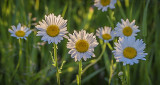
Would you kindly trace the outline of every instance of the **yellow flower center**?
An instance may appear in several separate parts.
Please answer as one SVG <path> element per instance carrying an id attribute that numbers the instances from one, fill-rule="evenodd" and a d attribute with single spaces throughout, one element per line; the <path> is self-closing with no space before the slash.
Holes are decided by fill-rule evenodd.
<path id="1" fill-rule="evenodd" d="M 108 40 L 112 38 L 113 37 L 109 34 L 103 34 L 102 36 L 104 40 Z"/>
<path id="2" fill-rule="evenodd" d="M 16 31 L 15 35 L 19 37 L 24 37 L 25 36 L 25 32 L 20 30 L 18 31 Z"/>
<path id="3" fill-rule="evenodd" d="M 123 51 L 124 58 L 125 57 L 131 59 L 137 56 L 137 52 L 135 48 L 131 47 L 126 47 Z"/>
<path id="4" fill-rule="evenodd" d="M 110 4 L 110 0 L 101 0 L 101 5 L 106 6 Z"/>
<path id="5" fill-rule="evenodd" d="M 58 29 L 60 28 L 56 25 L 52 25 L 48 26 L 46 31 L 49 36 L 54 37 L 58 35 L 60 30 Z"/>
<path id="6" fill-rule="evenodd" d="M 80 40 L 76 42 L 75 47 L 78 52 L 83 53 L 87 51 L 89 47 L 89 43 L 85 40 Z"/>
<path id="7" fill-rule="evenodd" d="M 132 31 L 133 31 L 131 27 L 125 27 L 123 30 L 123 34 L 126 36 L 131 36 L 132 35 Z"/>

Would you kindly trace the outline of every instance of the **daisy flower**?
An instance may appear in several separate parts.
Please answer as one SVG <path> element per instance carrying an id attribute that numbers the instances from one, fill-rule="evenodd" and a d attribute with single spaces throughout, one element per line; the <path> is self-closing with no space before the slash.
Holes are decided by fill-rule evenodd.
<path id="1" fill-rule="evenodd" d="M 25 39 L 25 41 L 27 36 L 28 38 L 28 35 L 32 32 L 29 28 L 25 27 L 22 27 L 20 23 L 17 25 L 17 29 L 15 26 L 11 26 L 12 28 L 13 29 L 9 29 L 9 31 L 11 34 L 11 36 L 18 38 L 16 39 L 22 38 L 20 39 Z"/>
<path id="2" fill-rule="evenodd" d="M 95 0 L 94 6 L 98 7 L 98 10 L 102 9 L 102 12 L 107 11 L 108 8 L 113 9 L 115 8 L 114 4 L 118 1 L 116 0 Z"/>
<path id="3" fill-rule="evenodd" d="M 113 40 L 115 36 L 114 31 L 111 31 L 111 27 L 107 27 L 105 26 L 103 30 L 103 27 L 102 27 L 97 30 L 96 29 L 96 34 L 100 39 L 104 40 L 105 43 L 110 41 Z"/>
<path id="4" fill-rule="evenodd" d="M 86 33 L 86 32 L 85 30 L 81 30 L 79 33 L 76 31 L 74 31 L 73 35 L 71 34 L 69 34 L 69 38 L 71 39 L 68 39 L 67 46 L 68 50 L 69 49 L 71 50 L 67 53 L 71 54 L 71 57 L 76 59 L 74 60 L 77 61 L 77 60 L 80 61 L 82 57 L 86 62 L 87 58 L 91 58 L 91 56 L 95 57 L 95 54 L 93 53 L 94 49 L 98 44 L 97 39 L 96 41 L 96 36 L 93 35 L 93 33 Z"/>
<path id="5" fill-rule="evenodd" d="M 117 27 L 115 28 L 116 34 L 117 36 L 122 37 L 126 36 L 127 37 L 134 36 L 138 35 L 136 33 L 141 31 L 137 28 L 139 27 L 135 25 L 135 20 L 134 20 L 130 23 L 128 19 L 125 21 L 122 19 L 121 20 L 122 24 L 121 25 L 118 21 Z"/>
<path id="6" fill-rule="evenodd" d="M 114 56 L 117 62 L 123 62 L 123 65 L 129 64 L 132 65 L 135 63 L 136 63 L 140 62 L 138 61 L 139 59 L 143 60 L 147 60 L 144 58 L 147 54 L 148 53 L 144 53 L 145 45 L 146 45 L 141 38 L 141 40 L 137 39 L 136 41 L 135 37 L 121 37 L 123 38 L 119 38 L 118 43 L 115 43 L 116 48 L 115 46 L 114 48 L 115 48 L 114 52 L 113 50 Z"/>
<path id="7" fill-rule="evenodd" d="M 58 17 L 53 14 L 49 14 L 47 17 L 45 14 L 45 20 L 42 20 L 42 23 L 40 20 L 39 24 L 41 24 L 36 26 L 36 27 L 39 31 L 37 32 L 37 36 L 42 36 L 41 40 L 46 41 L 48 41 L 49 44 L 52 43 L 58 44 L 62 39 L 63 41 L 63 37 L 64 37 L 66 33 L 68 33 L 66 25 L 67 25 L 67 20 L 64 20 L 61 16 L 60 14 Z"/>

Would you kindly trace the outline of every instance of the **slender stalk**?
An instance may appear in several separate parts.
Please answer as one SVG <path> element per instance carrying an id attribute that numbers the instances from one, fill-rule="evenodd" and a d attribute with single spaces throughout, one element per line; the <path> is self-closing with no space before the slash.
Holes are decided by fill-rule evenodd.
<path id="1" fill-rule="evenodd" d="M 57 81 L 58 85 L 60 85 L 60 77 L 58 65 L 57 54 L 57 46 L 54 42 L 54 56 L 56 68 L 57 72 L 56 73 Z M 53 60 L 53 62 L 54 62 L 54 61 Z"/>
<path id="2" fill-rule="evenodd" d="M 15 70 L 14 71 L 12 76 L 11 77 L 11 78 L 10 83 L 12 79 L 15 75 L 20 65 L 21 58 L 22 54 L 22 46 L 21 39 L 19 39 L 19 57 L 17 65 Z"/>
<path id="3" fill-rule="evenodd" d="M 114 62 L 113 64 L 113 59 L 114 59 L 112 55 L 111 59 L 110 68 L 110 74 L 109 81 L 109 85 L 111 85 L 112 77 L 112 76 L 114 72 L 113 66 Z M 108 43 L 107 44 L 111 51 L 113 50 L 112 46 Z"/>
<path id="4" fill-rule="evenodd" d="M 94 65 L 95 64 L 100 60 L 101 60 L 102 57 L 105 51 L 106 47 L 106 44 L 108 43 L 104 43 L 102 47 L 102 51 L 98 58 L 93 62 L 86 66 L 83 70 L 81 68 L 81 75 L 83 75 L 87 69 Z M 80 81 L 78 80 L 79 78 L 78 77 L 80 76 L 77 75 L 77 81 Z M 73 81 L 75 84 L 76 80 Z M 80 85 L 78 83 L 80 82 L 77 82 L 78 85 Z"/>
<path id="5" fill-rule="evenodd" d="M 79 78 L 78 76 L 79 80 L 78 85 L 81 85 L 81 78 L 82 66 L 82 60 L 80 60 L 79 63 L 79 74 L 78 72 Z"/>
<path id="6" fill-rule="evenodd" d="M 127 69 L 128 71 L 128 85 L 130 85 L 130 67 L 129 65 Z"/>
<path id="7" fill-rule="evenodd" d="M 16 69 L 18 69 L 19 68 L 22 55 L 22 42 L 20 38 L 19 40 L 19 48 L 20 46 L 19 53 L 19 58 L 18 63 Z"/>
<path id="8" fill-rule="evenodd" d="M 126 65 L 125 71 L 126 75 L 126 79 L 127 77 L 126 81 L 127 79 L 127 85 L 130 85 L 130 70 L 129 65 Z"/>
<path id="9" fill-rule="evenodd" d="M 109 85 L 111 85 L 111 83 L 113 72 L 113 60 L 112 58 L 110 68 L 110 72 L 109 83 L 108 81 Z"/>

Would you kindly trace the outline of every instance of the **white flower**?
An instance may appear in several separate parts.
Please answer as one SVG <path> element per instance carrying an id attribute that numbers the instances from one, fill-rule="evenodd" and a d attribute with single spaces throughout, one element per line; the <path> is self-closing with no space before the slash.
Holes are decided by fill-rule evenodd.
<path id="1" fill-rule="evenodd" d="M 114 48 L 115 48 L 114 52 L 113 50 L 114 56 L 117 62 L 123 62 L 123 65 L 129 64 L 132 65 L 135 63 L 138 63 L 139 62 L 138 59 L 145 60 L 147 59 L 143 58 L 148 54 L 146 53 L 144 53 L 145 45 L 146 45 L 141 38 L 141 40 L 137 39 L 136 41 L 135 37 L 121 37 L 123 38 L 119 38 L 118 43 L 115 43 L 116 48 L 115 46 Z"/>
<path id="2" fill-rule="evenodd" d="M 102 9 L 102 12 L 107 11 L 108 8 L 113 9 L 115 8 L 114 4 L 118 1 L 116 0 L 95 0 L 94 6 L 98 7 L 98 10 Z"/>
<path id="3" fill-rule="evenodd" d="M 93 33 L 86 33 L 86 32 L 85 30 L 81 30 L 79 33 L 76 31 L 74 31 L 73 35 L 71 34 L 69 34 L 69 38 L 71 39 L 68 39 L 67 46 L 68 50 L 69 49 L 71 50 L 67 53 L 71 54 L 71 57 L 76 59 L 74 60 L 77 61 L 77 60 L 80 61 L 82 57 L 86 62 L 87 58 L 91 58 L 91 56 L 95 57 L 95 54 L 93 53 L 94 49 L 98 44 L 97 39 L 96 41 L 96 36 L 93 35 Z"/>
<path id="4" fill-rule="evenodd" d="M 54 14 L 49 14 L 47 17 L 45 14 L 45 20 L 41 20 L 43 21 L 38 23 L 41 25 L 37 25 L 36 28 L 41 31 L 36 32 L 38 33 L 37 36 L 42 36 L 41 40 L 46 41 L 48 41 L 49 44 L 52 43 L 58 44 L 62 39 L 63 41 L 63 37 L 64 37 L 66 33 L 68 33 L 66 25 L 67 25 L 67 20 L 64 20 L 61 16 L 60 14 L 57 18 Z"/>
<path id="5" fill-rule="evenodd" d="M 121 70 L 118 74 L 118 76 L 123 76 L 123 72 Z"/>
<path id="6" fill-rule="evenodd" d="M 120 37 L 122 37 L 126 36 L 127 37 L 134 36 L 138 35 L 136 33 L 141 31 L 137 28 L 139 27 L 135 25 L 135 20 L 134 20 L 130 23 L 128 19 L 125 21 L 122 19 L 121 20 L 122 24 L 121 25 L 118 21 L 117 27 L 115 29 L 116 35 Z"/>
<path id="7" fill-rule="evenodd" d="M 25 27 L 22 27 L 20 23 L 17 25 L 17 29 L 15 26 L 11 26 L 12 28 L 13 29 L 9 29 L 9 31 L 11 34 L 11 36 L 18 38 L 16 39 L 22 38 L 20 39 L 25 39 L 25 41 L 27 36 L 28 38 L 28 35 L 32 32 L 29 28 Z"/>
<path id="8" fill-rule="evenodd" d="M 111 27 L 107 27 L 105 26 L 103 30 L 103 27 L 102 27 L 97 30 L 96 29 L 96 34 L 100 39 L 104 40 L 105 43 L 113 40 L 115 36 L 113 29 L 111 32 Z"/>

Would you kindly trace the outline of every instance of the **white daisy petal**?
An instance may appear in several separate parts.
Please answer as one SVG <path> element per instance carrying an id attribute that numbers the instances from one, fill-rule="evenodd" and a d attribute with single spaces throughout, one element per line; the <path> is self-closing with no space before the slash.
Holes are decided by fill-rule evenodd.
<path id="1" fill-rule="evenodd" d="M 17 29 L 15 26 L 11 26 L 13 30 L 9 29 L 8 31 L 12 34 L 10 35 L 17 38 L 17 39 L 21 38 L 22 39 L 26 39 L 24 40 L 28 39 L 25 37 L 29 37 L 28 36 L 31 32 L 32 31 L 28 29 L 30 28 L 24 27 L 22 27 L 20 23 L 17 25 Z"/>
<path id="2" fill-rule="evenodd" d="M 135 25 L 135 20 L 134 20 L 130 23 L 128 19 L 127 18 L 125 22 L 122 18 L 121 20 L 122 24 L 118 22 L 118 24 L 116 26 L 115 30 L 116 36 L 121 37 L 125 37 L 123 36 L 130 37 L 138 35 L 136 33 L 141 31 L 137 28 L 139 27 Z"/>
<path id="3" fill-rule="evenodd" d="M 137 39 L 136 41 L 135 37 L 122 37 L 122 38 L 120 37 L 117 44 L 116 42 L 115 45 L 117 47 L 113 47 L 116 49 L 113 51 L 112 51 L 117 62 L 123 62 L 123 65 L 129 64 L 132 65 L 135 63 L 138 63 L 138 60 L 147 60 L 144 58 L 147 54 L 148 53 L 144 53 L 145 45 L 145 43 L 141 40 Z"/>
<path id="4" fill-rule="evenodd" d="M 26 32 L 26 36 L 27 36 L 33 31 L 31 30 L 30 30 Z"/>
<path id="5" fill-rule="evenodd" d="M 111 27 L 107 27 L 105 26 L 103 30 L 103 27 L 102 27 L 97 30 L 96 29 L 96 34 L 100 39 L 104 40 L 105 43 L 113 40 L 116 35 L 115 35 L 114 31 L 111 31 Z"/>
<path id="6" fill-rule="evenodd" d="M 21 26 L 20 22 L 17 26 L 18 31 L 19 30 L 22 29 Z"/>
<path id="7" fill-rule="evenodd" d="M 102 12 L 107 11 L 109 9 L 107 8 L 114 9 L 115 8 L 114 4 L 118 1 L 116 0 L 95 0 L 94 2 L 94 6 L 98 7 L 98 10 L 101 10 L 102 8 Z"/>
<path id="8" fill-rule="evenodd" d="M 49 44 L 52 43 L 58 44 L 62 39 L 63 41 L 63 37 L 68 38 L 66 37 L 68 36 L 64 35 L 68 33 L 66 25 L 67 25 L 67 20 L 64 20 L 61 16 L 60 14 L 58 17 L 56 16 L 52 13 L 52 14 L 47 15 L 49 16 L 45 15 L 45 20 L 41 20 L 43 21 L 38 23 L 40 24 L 35 27 L 40 31 L 37 32 L 37 36 L 42 36 L 42 39 L 40 40 L 47 41 L 48 41 Z"/>
<path id="9" fill-rule="evenodd" d="M 13 34 L 15 32 L 13 30 L 9 29 L 8 31 Z"/>
<path id="10" fill-rule="evenodd" d="M 23 30 L 25 31 L 23 32 L 27 32 L 29 29 L 29 28 L 27 28 Z"/>
<path id="11" fill-rule="evenodd" d="M 76 59 L 74 60 L 77 61 L 77 60 L 80 61 L 82 57 L 85 61 L 89 58 L 91 58 L 91 56 L 95 57 L 94 52 L 93 54 L 94 48 L 95 47 L 99 44 L 98 43 L 95 36 L 94 37 L 93 33 L 86 33 L 86 31 L 84 30 L 79 31 L 81 32 L 74 31 L 73 35 L 71 34 L 69 34 L 69 36 L 67 44 L 67 48 L 71 50 L 67 53 L 71 54 L 71 57 Z"/>
<path id="12" fill-rule="evenodd" d="M 11 26 L 13 30 L 13 31 L 17 31 L 16 27 L 15 26 Z"/>

